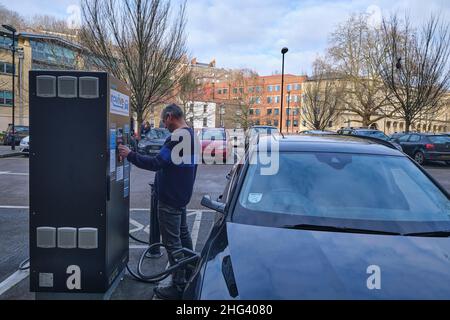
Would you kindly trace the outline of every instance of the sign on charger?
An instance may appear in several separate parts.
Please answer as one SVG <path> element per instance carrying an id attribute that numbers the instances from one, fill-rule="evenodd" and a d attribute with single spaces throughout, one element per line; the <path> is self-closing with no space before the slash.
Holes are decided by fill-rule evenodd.
<path id="1" fill-rule="evenodd" d="M 128 96 L 121 93 L 117 91 L 111 89 L 110 92 L 110 112 L 116 114 L 120 115 L 129 116 L 129 110 L 130 100 Z"/>

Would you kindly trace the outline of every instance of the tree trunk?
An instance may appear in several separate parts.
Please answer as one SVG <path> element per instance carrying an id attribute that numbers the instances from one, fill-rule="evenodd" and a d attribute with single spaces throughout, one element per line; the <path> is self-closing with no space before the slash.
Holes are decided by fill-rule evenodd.
<path id="1" fill-rule="evenodd" d="M 408 133 L 410 132 L 411 121 L 409 119 L 405 119 L 405 132 Z"/>
<path id="2" fill-rule="evenodd" d="M 364 115 L 362 118 L 362 127 L 368 127 L 372 124 L 371 122 L 371 118 L 370 120 L 371 116 L 369 115 Z"/>

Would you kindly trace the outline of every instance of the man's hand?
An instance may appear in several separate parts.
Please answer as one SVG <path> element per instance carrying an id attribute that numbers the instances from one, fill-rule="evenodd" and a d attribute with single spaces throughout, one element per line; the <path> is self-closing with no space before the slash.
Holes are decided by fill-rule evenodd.
<path id="1" fill-rule="evenodd" d="M 119 145 L 118 150 L 119 148 L 119 155 L 124 159 L 126 159 L 131 151 L 128 147 L 123 145 Z"/>

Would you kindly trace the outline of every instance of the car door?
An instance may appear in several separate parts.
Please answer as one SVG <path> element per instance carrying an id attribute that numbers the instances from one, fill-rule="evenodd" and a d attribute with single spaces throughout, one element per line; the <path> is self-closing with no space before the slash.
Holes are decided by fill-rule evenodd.
<path id="1" fill-rule="evenodd" d="M 412 134 L 409 139 L 408 142 L 408 144 L 409 152 L 412 157 L 419 151 L 423 150 L 422 143 L 422 136 L 418 134 Z"/>
<path id="2" fill-rule="evenodd" d="M 398 142 L 401 146 L 403 150 L 403 152 L 409 155 L 410 155 L 409 146 L 409 145 L 408 141 L 411 135 L 405 135 L 399 138 L 398 137 Z"/>

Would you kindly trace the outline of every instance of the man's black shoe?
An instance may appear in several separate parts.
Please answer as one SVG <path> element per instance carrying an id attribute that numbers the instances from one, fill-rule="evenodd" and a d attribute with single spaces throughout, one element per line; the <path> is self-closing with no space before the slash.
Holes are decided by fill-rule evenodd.
<path id="1" fill-rule="evenodd" d="M 154 292 L 156 296 L 158 299 L 169 300 L 181 300 L 182 298 L 183 290 L 181 290 L 178 286 L 174 285 L 167 287 L 160 287 L 154 288 Z"/>

